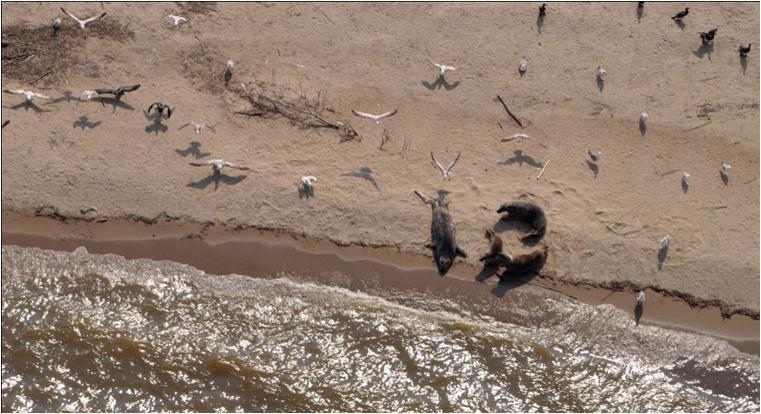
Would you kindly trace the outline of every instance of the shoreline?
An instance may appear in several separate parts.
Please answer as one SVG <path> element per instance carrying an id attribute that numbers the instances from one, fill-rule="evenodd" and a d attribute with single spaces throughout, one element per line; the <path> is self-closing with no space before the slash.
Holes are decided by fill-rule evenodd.
<path id="1" fill-rule="evenodd" d="M 387 247 L 340 246 L 331 242 L 312 239 L 285 232 L 237 226 L 232 229 L 222 224 L 198 224 L 176 219 L 164 221 L 111 219 L 101 222 L 61 216 L 27 216 L 6 210 L 2 222 L 2 244 L 70 251 L 79 246 L 85 246 L 90 253 L 102 254 L 109 253 L 131 258 L 148 258 L 156 260 L 170 260 L 190 265 L 212 274 L 234 273 L 257 277 L 271 277 L 284 273 L 315 275 L 322 283 L 330 283 L 336 272 L 349 276 L 354 288 L 380 287 L 402 289 L 415 289 L 440 295 L 465 294 L 477 300 L 501 300 L 513 289 L 532 289 L 545 294 L 562 295 L 591 305 L 610 304 L 634 316 L 634 296 L 630 286 L 620 285 L 605 287 L 584 283 L 572 284 L 543 274 L 501 284 L 495 275 L 478 283 L 480 267 L 458 261 L 445 279 L 438 276 L 429 256 L 411 254 Z M 724 310 L 710 304 L 695 308 L 680 297 L 646 288 L 647 300 L 642 323 L 680 330 L 702 333 L 726 340 L 739 350 L 752 354 L 759 354 L 759 321 L 750 316 L 736 313 L 729 319 L 723 318 Z"/>

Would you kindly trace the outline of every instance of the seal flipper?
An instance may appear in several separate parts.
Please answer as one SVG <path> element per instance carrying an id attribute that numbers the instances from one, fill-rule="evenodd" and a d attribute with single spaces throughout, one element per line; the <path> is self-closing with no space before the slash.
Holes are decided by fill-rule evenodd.
<path id="1" fill-rule="evenodd" d="M 431 249 L 435 249 L 435 246 L 431 243 L 429 243 L 425 245 L 426 248 Z"/>

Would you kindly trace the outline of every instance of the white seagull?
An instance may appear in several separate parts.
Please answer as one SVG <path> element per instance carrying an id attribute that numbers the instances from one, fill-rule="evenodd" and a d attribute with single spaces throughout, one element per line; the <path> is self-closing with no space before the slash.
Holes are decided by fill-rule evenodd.
<path id="1" fill-rule="evenodd" d="M 187 21 L 187 18 L 180 16 L 171 14 L 167 16 L 173 22 L 174 26 L 178 26 L 181 22 Z"/>
<path id="2" fill-rule="evenodd" d="M 525 58 L 523 58 L 520 63 L 519 69 L 520 73 L 525 73 L 527 70 L 527 62 Z"/>
<path id="3" fill-rule="evenodd" d="M 207 128 L 216 133 L 215 129 L 210 125 L 203 123 L 198 124 L 194 122 L 190 122 L 190 123 L 185 124 L 178 128 L 178 130 L 180 130 L 186 127 L 191 125 L 194 127 L 195 131 L 196 134 L 200 134 L 203 128 Z"/>
<path id="4" fill-rule="evenodd" d="M 530 138 L 530 136 L 524 133 L 516 133 L 509 137 L 500 139 L 503 142 L 507 142 L 518 139 L 522 140 Z"/>
<path id="5" fill-rule="evenodd" d="M 226 64 L 226 73 L 232 75 L 234 66 L 234 62 L 232 60 L 228 60 Z"/>
<path id="6" fill-rule="evenodd" d="M 670 244 L 672 240 L 672 236 L 669 234 L 668 234 L 660 240 L 660 246 L 662 249 L 668 247 Z"/>
<path id="7" fill-rule="evenodd" d="M 604 80 L 605 77 L 607 73 L 607 71 L 601 67 L 598 67 L 596 74 L 598 80 Z"/>
<path id="8" fill-rule="evenodd" d="M 689 181 L 691 176 L 686 172 L 684 172 L 682 178 L 683 181 L 685 185 L 689 185 Z"/>
<path id="9" fill-rule="evenodd" d="M 241 166 L 237 164 L 231 163 L 221 159 L 217 159 L 213 160 L 209 160 L 204 162 L 191 162 L 190 165 L 195 166 L 206 166 L 211 165 L 213 169 L 215 175 L 220 173 L 224 167 L 228 167 L 240 170 L 250 170 L 250 168 Z"/>
<path id="10" fill-rule="evenodd" d="M 640 121 L 644 123 L 645 122 L 648 120 L 649 115 L 644 111 L 640 113 Z"/>
<path id="11" fill-rule="evenodd" d="M 392 116 L 397 113 L 397 109 L 378 115 L 371 114 L 362 112 L 359 112 L 353 109 L 352 108 L 352 113 L 357 116 L 370 119 L 375 121 L 376 125 L 380 123 L 381 119 Z"/>
<path id="12" fill-rule="evenodd" d="M 83 101 L 89 101 L 94 98 L 98 97 L 99 95 L 98 93 L 92 90 L 85 90 L 80 96 L 80 100 Z"/>
<path id="13" fill-rule="evenodd" d="M 107 12 L 105 12 L 98 16 L 92 17 L 88 19 L 81 19 L 61 8 L 62 11 L 69 16 L 75 20 L 76 20 L 79 25 L 81 29 L 85 29 L 86 24 L 97 20 L 105 16 Z"/>
<path id="14" fill-rule="evenodd" d="M 721 162 L 721 167 L 723 172 L 726 173 L 730 172 L 732 167 L 730 164 L 727 164 L 722 161 Z"/>
<path id="15" fill-rule="evenodd" d="M 439 68 L 439 77 L 443 77 L 448 70 L 455 71 L 456 69 L 455 67 L 443 64 L 441 64 L 430 62 L 433 66 L 435 66 Z"/>
<path id="16" fill-rule="evenodd" d="M 47 96 L 37 93 L 20 89 L 16 90 L 11 90 L 5 89 L 4 92 L 11 94 L 19 95 L 24 96 L 26 101 L 31 103 L 34 98 L 47 99 L 51 99 Z"/>
<path id="17" fill-rule="evenodd" d="M 588 153 L 592 160 L 594 161 L 598 161 L 602 159 L 603 155 L 601 151 L 592 152 L 591 150 L 588 150 Z"/>
<path id="18" fill-rule="evenodd" d="M 309 189 L 313 189 L 314 185 L 317 181 L 316 177 L 312 176 L 303 176 L 299 178 L 304 187 Z"/>
<path id="19" fill-rule="evenodd" d="M 454 161 L 450 164 L 446 171 L 436 159 L 433 153 L 434 152 L 431 152 L 431 156 L 434 166 L 436 166 L 440 171 L 442 175 L 444 180 L 447 180 L 454 166 L 459 159 L 461 154 L 459 151 L 458 154 Z"/>
<path id="20" fill-rule="evenodd" d="M 62 25 L 62 21 L 61 17 L 57 17 L 57 18 L 53 20 L 52 25 L 54 32 L 54 34 L 58 34 L 57 33 L 60 29 Z"/>
<path id="21" fill-rule="evenodd" d="M 644 291 L 642 290 L 640 290 L 636 298 L 636 301 L 639 303 L 643 304 L 645 301 L 646 300 Z"/>

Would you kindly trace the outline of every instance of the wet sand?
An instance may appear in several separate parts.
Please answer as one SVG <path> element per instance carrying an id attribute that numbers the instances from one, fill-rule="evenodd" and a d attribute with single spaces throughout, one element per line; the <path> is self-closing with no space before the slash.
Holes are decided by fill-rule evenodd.
<path id="1" fill-rule="evenodd" d="M 372 288 L 413 290 L 444 296 L 466 296 L 470 303 L 508 301 L 512 289 L 527 289 L 545 295 L 565 295 L 593 305 L 611 304 L 634 317 L 634 292 L 612 290 L 571 284 L 546 276 L 522 278 L 506 283 L 500 283 L 495 275 L 477 283 L 481 268 L 459 261 L 445 278 L 439 277 L 429 257 L 408 254 L 389 249 L 352 246 L 338 246 L 285 233 L 248 229 L 233 231 L 216 226 L 204 227 L 188 223 L 149 224 L 111 220 L 102 223 L 82 221 L 67 223 L 47 217 L 25 217 L 7 212 L 3 215 L 2 244 L 68 251 L 84 245 L 90 253 L 113 253 L 129 258 L 147 258 L 185 263 L 212 274 L 239 274 L 260 277 L 276 277 L 283 274 L 306 275 L 321 283 L 334 284 L 339 277 L 341 283 L 354 289 L 365 291 Z M 725 339 L 743 352 L 759 354 L 759 321 L 744 315 L 735 315 L 729 319 L 722 318 L 721 311 L 715 307 L 691 307 L 683 300 L 648 289 L 642 324 L 650 324 L 681 330 L 701 332 Z"/>

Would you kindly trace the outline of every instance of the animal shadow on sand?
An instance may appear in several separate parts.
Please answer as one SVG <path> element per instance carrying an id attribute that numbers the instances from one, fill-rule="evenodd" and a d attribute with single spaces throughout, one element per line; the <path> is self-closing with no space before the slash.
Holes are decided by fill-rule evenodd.
<path id="1" fill-rule="evenodd" d="M 719 171 L 720 175 L 720 177 L 725 186 L 728 185 L 729 179 L 728 175 L 723 172 L 724 171 Z"/>
<path id="2" fill-rule="evenodd" d="M 63 95 L 48 102 L 48 104 L 56 104 L 64 101 L 68 103 L 72 100 L 79 100 L 79 98 L 73 95 L 72 91 L 65 91 L 64 90 Z"/>
<path id="3" fill-rule="evenodd" d="M 226 185 L 235 185 L 247 178 L 247 175 L 230 176 L 220 173 L 215 173 L 201 180 L 188 183 L 186 186 L 192 188 L 202 190 L 209 186 L 212 183 L 214 183 L 214 190 L 217 191 L 220 181 Z"/>
<path id="4" fill-rule="evenodd" d="M 303 185 L 303 184 L 298 187 L 298 192 L 300 200 L 301 199 L 307 199 L 307 201 L 310 197 L 314 197 L 314 188 L 309 186 Z"/>
<path id="5" fill-rule="evenodd" d="M 681 181 L 681 186 L 683 193 L 687 193 L 689 189 L 689 185 L 683 178 Z"/>
<path id="6" fill-rule="evenodd" d="M 546 259 L 536 266 L 536 269 L 520 274 L 507 274 L 507 271 L 501 275 L 498 284 L 491 289 L 492 294 L 501 299 L 508 291 L 521 286 L 529 282 L 539 274 L 539 269 L 543 268 Z"/>
<path id="7" fill-rule="evenodd" d="M 638 23 L 639 24 L 643 16 L 644 8 L 642 7 L 637 7 L 636 11 L 636 15 Z"/>
<path id="8" fill-rule="evenodd" d="M 747 74 L 746 73 L 747 67 L 748 65 L 746 56 L 740 56 L 740 62 L 742 70 L 743 75 Z"/>
<path id="9" fill-rule="evenodd" d="M 711 60 L 711 56 L 713 52 L 714 47 L 713 42 L 708 42 L 710 43 L 705 43 L 701 45 L 701 47 L 694 51 L 693 52 L 694 55 L 701 59 L 705 57 L 707 55 L 709 60 Z"/>
<path id="10" fill-rule="evenodd" d="M 686 24 L 681 20 L 677 19 L 673 19 L 674 23 L 682 30 L 683 30 L 686 28 Z"/>
<path id="11" fill-rule="evenodd" d="M 640 119 L 639 122 L 639 129 L 642 137 L 644 137 L 647 131 L 647 129 L 646 122 L 642 119 Z"/>
<path id="12" fill-rule="evenodd" d="M 82 116 L 72 123 L 74 129 L 79 128 L 83 130 L 86 128 L 89 129 L 93 129 L 99 126 L 102 122 L 103 121 L 91 122 L 87 116 Z"/>
<path id="13" fill-rule="evenodd" d="M 437 79 L 432 83 L 426 82 L 428 81 L 422 80 L 421 82 L 423 86 L 432 91 L 436 89 L 440 89 L 442 86 L 446 91 L 450 91 L 454 89 L 460 85 L 460 81 L 456 81 L 450 84 L 446 80 L 444 76 L 439 75 Z"/>
<path id="14" fill-rule="evenodd" d="M 667 246 L 660 248 L 658 252 L 658 271 L 662 270 L 664 261 L 666 260 L 668 253 L 668 246 Z"/>
<path id="15" fill-rule="evenodd" d="M 130 111 L 134 111 L 134 107 L 118 99 L 110 97 L 97 97 L 92 100 L 99 102 L 104 106 L 108 104 L 112 106 L 112 113 L 115 113 L 117 107 Z"/>
<path id="16" fill-rule="evenodd" d="M 597 79 L 596 77 L 596 82 L 599 92 L 602 93 L 604 89 L 605 85 L 605 83 L 603 79 L 601 79 L 598 77 Z"/>
<path id="17" fill-rule="evenodd" d="M 541 30 L 544 23 L 544 16 L 542 15 L 538 15 L 536 22 L 537 29 L 538 33 L 542 34 L 541 33 Z"/>
<path id="18" fill-rule="evenodd" d="M 49 110 L 45 110 L 41 108 L 32 102 L 26 101 L 25 101 L 18 104 L 8 107 L 10 108 L 8 109 L 17 110 L 23 107 L 25 111 L 31 108 L 34 112 L 40 113 L 43 112 L 52 112 Z"/>
<path id="19" fill-rule="evenodd" d="M 224 81 L 225 87 L 227 87 L 232 77 L 232 73 L 225 71 L 224 77 Z"/>
<path id="20" fill-rule="evenodd" d="M 522 150 L 515 150 L 514 152 L 515 156 L 497 164 L 506 165 L 511 165 L 517 163 L 521 168 L 524 163 L 532 167 L 538 168 L 542 168 L 543 164 L 538 162 L 530 156 L 523 154 Z"/>
<path id="21" fill-rule="evenodd" d="M 639 326 L 640 320 L 643 314 L 643 304 L 642 302 L 638 302 L 635 306 L 634 314 L 635 318 L 635 326 Z"/>
<path id="22" fill-rule="evenodd" d="M 342 176 L 356 177 L 361 178 L 370 182 L 374 186 L 377 191 L 381 191 L 375 179 L 372 175 L 372 170 L 368 167 L 365 166 L 360 168 L 358 172 L 353 172 L 342 174 Z"/>
<path id="23" fill-rule="evenodd" d="M 162 123 L 163 118 L 161 113 L 152 113 L 150 114 L 144 110 L 143 111 L 144 117 L 148 120 L 152 121 L 152 123 L 145 127 L 146 134 L 155 133 L 157 136 L 159 132 L 166 133 L 169 127 Z"/>
<path id="24" fill-rule="evenodd" d="M 210 155 L 210 153 L 201 152 L 199 148 L 202 145 L 196 141 L 192 141 L 186 149 L 175 149 L 175 152 L 183 157 L 187 157 L 190 155 L 197 159 L 203 158 Z"/>
<path id="25" fill-rule="evenodd" d="M 589 168 L 594 174 L 594 178 L 596 179 L 598 175 L 599 171 L 599 166 L 595 163 L 593 161 L 587 160 L 586 163 Z"/>

